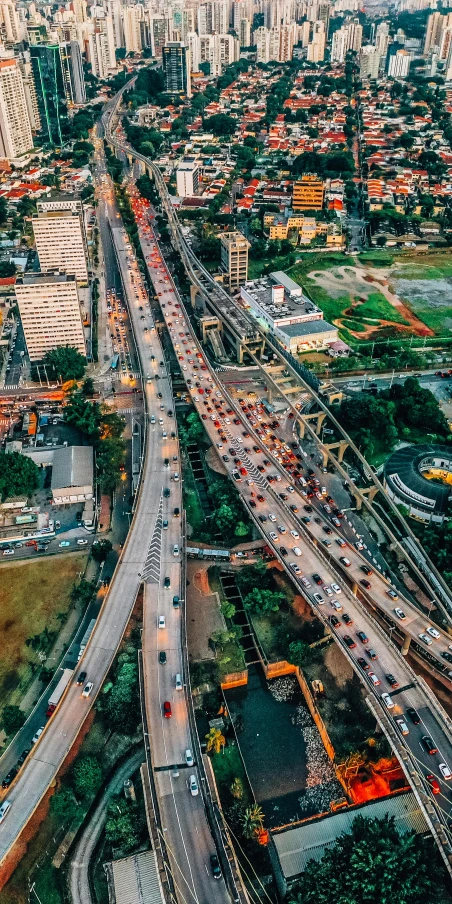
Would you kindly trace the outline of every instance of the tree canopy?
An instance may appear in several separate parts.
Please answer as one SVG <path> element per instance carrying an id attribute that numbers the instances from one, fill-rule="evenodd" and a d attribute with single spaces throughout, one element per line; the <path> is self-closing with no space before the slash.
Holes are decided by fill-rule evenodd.
<path id="1" fill-rule="evenodd" d="M 314 151 L 307 151 L 297 156 L 294 161 L 292 168 L 293 175 L 308 173 L 314 173 L 323 178 L 332 177 L 346 176 L 354 173 L 355 166 L 354 165 L 353 154 L 349 151 L 340 150 L 324 154 L 319 154 Z"/>
<path id="2" fill-rule="evenodd" d="M 38 486 L 39 480 L 39 470 L 36 464 L 28 457 L 16 452 L 10 453 L 0 452 L 0 496 L 3 502 L 7 497 L 18 496 L 31 496 Z"/>
<path id="3" fill-rule="evenodd" d="M 229 137 L 235 132 L 238 124 L 236 119 L 224 113 L 218 113 L 204 119 L 203 124 L 205 131 L 214 133 L 215 135 Z"/>
<path id="4" fill-rule="evenodd" d="M 290 904 L 381 904 L 424 904 L 433 897 L 437 900 L 441 888 L 444 884 L 444 868 L 432 843 L 413 833 L 399 834 L 395 827 L 394 818 L 370 819 L 359 816 L 354 821 L 350 833 L 343 834 L 333 846 L 328 849 L 321 860 L 309 862 L 303 874 L 302 880 L 293 888 L 289 896 Z"/>
<path id="5" fill-rule="evenodd" d="M 14 262 L 2 261 L 0 264 L 0 278 L 5 278 L 14 276 L 16 272 L 16 266 Z"/>
<path id="6" fill-rule="evenodd" d="M 83 389 L 72 393 L 65 407 L 65 422 L 72 424 L 84 433 L 96 450 L 96 462 L 102 488 L 104 492 L 112 492 L 117 484 L 120 474 L 120 466 L 123 460 L 125 446 L 122 437 L 125 420 L 115 412 L 86 398 Z"/>
<path id="7" fill-rule="evenodd" d="M 50 372 L 53 378 L 61 378 L 63 382 L 70 380 L 79 380 L 84 376 L 86 365 L 86 359 L 76 348 L 69 345 L 57 347 L 48 351 L 44 358 L 44 363 Z"/>

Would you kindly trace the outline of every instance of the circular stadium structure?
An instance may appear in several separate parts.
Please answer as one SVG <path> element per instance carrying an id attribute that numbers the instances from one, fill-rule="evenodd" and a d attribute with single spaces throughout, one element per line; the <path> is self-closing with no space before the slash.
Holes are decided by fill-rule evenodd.
<path id="1" fill-rule="evenodd" d="M 406 446 L 394 452 L 385 463 L 384 472 L 386 490 L 394 501 L 407 507 L 411 517 L 426 522 L 441 522 L 448 516 L 449 500 L 452 494 L 452 447 L 424 444 Z"/>

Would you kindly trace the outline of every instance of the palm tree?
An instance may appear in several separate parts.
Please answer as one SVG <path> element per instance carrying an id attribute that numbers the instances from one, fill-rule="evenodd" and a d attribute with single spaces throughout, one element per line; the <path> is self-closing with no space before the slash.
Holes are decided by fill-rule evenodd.
<path id="1" fill-rule="evenodd" d="M 224 736 L 220 730 L 215 728 L 211 728 L 208 734 L 205 736 L 207 744 L 206 748 L 208 753 L 212 753 L 218 754 L 223 746 L 224 749 L 226 741 Z"/>
<path id="2" fill-rule="evenodd" d="M 262 809 L 257 803 L 246 809 L 243 818 L 243 833 L 245 837 L 250 839 L 255 838 L 259 831 L 263 826 L 264 815 Z"/>

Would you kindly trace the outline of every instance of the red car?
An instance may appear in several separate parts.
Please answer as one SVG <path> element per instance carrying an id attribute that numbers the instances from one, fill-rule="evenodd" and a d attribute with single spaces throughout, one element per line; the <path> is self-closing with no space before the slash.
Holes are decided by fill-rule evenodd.
<path id="1" fill-rule="evenodd" d="M 163 713 L 165 718 L 170 718 L 172 717 L 172 713 L 171 704 L 169 701 L 165 701 L 163 705 Z"/>
<path id="2" fill-rule="evenodd" d="M 436 795 L 441 793 L 441 791 L 439 783 L 435 777 L 436 776 L 430 775 L 425 776 L 430 785 L 432 790 L 432 793 Z"/>

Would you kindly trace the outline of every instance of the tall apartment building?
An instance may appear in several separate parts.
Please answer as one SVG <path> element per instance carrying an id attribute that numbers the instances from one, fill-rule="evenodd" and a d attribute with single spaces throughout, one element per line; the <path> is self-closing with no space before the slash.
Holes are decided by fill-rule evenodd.
<path id="1" fill-rule="evenodd" d="M 372 45 L 366 45 L 361 49 L 359 61 L 360 61 L 360 77 L 362 80 L 369 79 L 377 79 L 378 77 L 380 64 L 380 55 L 376 47 Z"/>
<path id="2" fill-rule="evenodd" d="M 57 347 L 67 345 L 74 347 L 82 354 L 86 356 L 86 349 L 82 317 L 75 277 L 66 274 L 37 273 L 26 274 L 16 280 L 15 291 L 28 352 L 31 361 L 39 361 L 45 356 L 46 352 Z"/>
<path id="3" fill-rule="evenodd" d="M 75 40 L 63 43 L 60 43 L 60 53 L 67 100 L 69 105 L 80 105 L 86 103 L 86 95 L 83 62 L 79 43 Z"/>
<path id="4" fill-rule="evenodd" d="M 352 51 L 359 52 L 361 48 L 363 30 L 361 24 L 356 20 L 344 25 L 334 33 L 332 42 L 331 57 L 331 62 L 344 62 L 348 51 Z"/>
<path id="5" fill-rule="evenodd" d="M 64 142 L 64 134 L 67 121 L 67 85 L 64 75 L 59 43 L 30 45 L 30 57 L 35 85 L 41 128 L 41 136 L 42 140 L 52 145 L 61 146 Z"/>
<path id="6" fill-rule="evenodd" d="M 86 239 L 84 229 L 82 225 L 83 212 L 69 209 L 50 210 L 40 207 L 37 216 L 32 218 L 32 223 L 41 270 L 46 272 L 59 271 L 75 276 L 80 285 L 88 285 L 88 273 Z"/>
<path id="7" fill-rule="evenodd" d="M 0 156 L 9 160 L 19 156 L 30 150 L 33 146 L 33 139 L 22 77 L 18 63 L 15 59 L 0 60 Z"/>
<path id="8" fill-rule="evenodd" d="M 310 174 L 303 174 L 300 180 L 294 183 L 292 205 L 294 211 L 303 210 L 320 210 L 323 208 L 324 196 L 324 184 L 316 175 Z"/>
<path id="9" fill-rule="evenodd" d="M 176 189 L 178 197 L 192 197 L 198 192 L 199 184 L 199 169 L 196 161 L 187 161 L 181 162 L 176 171 Z"/>
<path id="10" fill-rule="evenodd" d="M 126 51 L 129 53 L 138 53 L 142 50 L 141 27 L 141 7 L 137 6 L 124 6 L 123 11 L 123 26 Z"/>
<path id="11" fill-rule="evenodd" d="M 388 76 L 397 79 L 403 79 L 408 76 L 411 62 L 411 54 L 406 49 L 398 49 L 395 54 L 390 55 L 388 65 Z"/>
<path id="12" fill-rule="evenodd" d="M 163 47 L 162 54 L 163 69 L 165 85 L 165 90 L 170 93 L 180 94 L 181 93 L 191 97 L 191 81 L 190 77 L 188 53 L 186 46 L 181 42 L 170 42 Z"/>
<path id="13" fill-rule="evenodd" d="M 23 40 L 25 33 L 25 29 L 20 20 L 15 4 L 10 0 L 0 0 L 0 33 L 3 39 L 9 44 L 16 44 Z"/>
<path id="14" fill-rule="evenodd" d="M 239 59 L 240 51 L 239 40 L 228 34 L 215 34 L 203 36 L 199 38 L 200 57 L 200 62 L 208 62 L 210 66 L 210 74 L 216 77 L 220 75 L 226 67 Z"/>
<path id="15" fill-rule="evenodd" d="M 166 17 L 162 15 L 152 15 L 150 22 L 150 43 L 152 56 L 161 58 L 162 56 L 163 48 L 167 42 L 168 38 L 168 21 Z"/>
<path id="16" fill-rule="evenodd" d="M 325 26 L 324 22 L 319 20 L 314 23 L 313 28 L 312 40 L 307 46 L 307 60 L 314 63 L 323 62 L 325 54 L 326 36 Z"/>
<path id="17" fill-rule="evenodd" d="M 238 34 L 240 47 L 249 47 L 251 44 L 251 25 L 249 19 L 241 19 L 239 23 Z"/>
<path id="18" fill-rule="evenodd" d="M 239 232 L 224 233 L 220 236 L 221 244 L 221 269 L 227 276 L 227 282 L 230 288 L 238 288 L 246 282 L 248 277 L 248 252 L 251 245 L 246 238 Z"/>
<path id="19" fill-rule="evenodd" d="M 423 52 L 426 56 L 434 47 L 439 48 L 441 41 L 441 35 L 444 28 L 448 24 L 446 21 L 449 17 L 438 11 L 433 13 L 428 17 L 423 50 Z"/>

